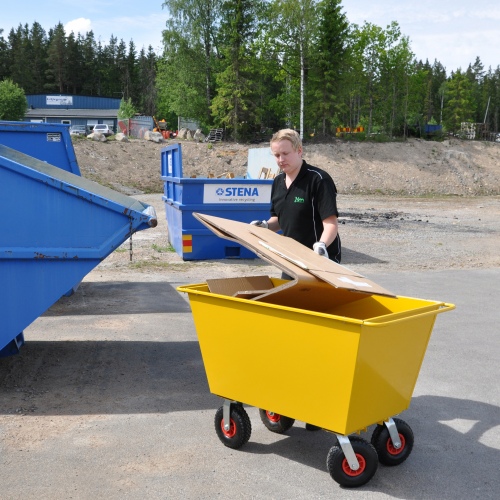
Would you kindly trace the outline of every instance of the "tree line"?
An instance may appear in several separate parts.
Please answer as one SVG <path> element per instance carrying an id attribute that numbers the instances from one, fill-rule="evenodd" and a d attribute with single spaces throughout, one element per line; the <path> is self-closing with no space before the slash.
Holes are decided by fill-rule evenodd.
<path id="1" fill-rule="evenodd" d="M 479 57 L 467 68 L 459 68 L 448 74 L 440 62 L 417 61 L 408 38 L 402 34 L 396 21 L 384 28 L 366 22 L 361 26 L 349 23 L 340 0 L 165 0 L 163 4 L 171 15 L 164 33 L 165 50 L 158 64 L 157 85 L 160 105 L 179 114 L 195 117 L 204 123 L 227 127 L 235 139 L 257 134 L 263 129 L 276 129 L 286 125 L 300 130 L 302 134 L 334 134 L 337 127 L 364 127 L 367 134 L 382 133 L 392 137 L 417 133 L 424 124 L 442 124 L 448 132 L 459 132 L 462 122 L 487 123 L 491 132 L 500 130 L 500 67 L 484 69 Z"/>
<path id="2" fill-rule="evenodd" d="M 93 95 L 129 99 L 146 114 L 154 114 L 156 107 L 156 70 L 158 58 L 151 46 L 146 51 L 143 47 L 138 53 L 132 40 L 127 44 L 112 35 L 107 45 L 96 40 L 92 30 L 85 35 L 65 34 L 64 26 L 60 23 L 46 32 L 38 22 L 34 22 L 31 27 L 27 24 L 12 28 L 5 39 L 0 29 L 0 81 L 9 79 L 23 89 L 26 94 L 53 93 L 66 93 L 76 95 Z"/>
<path id="3" fill-rule="evenodd" d="M 12 29 L 5 40 L 0 31 L 0 80 L 10 78 L 28 93 L 54 92 L 121 97 L 131 100 L 137 111 L 173 120 L 176 115 L 196 120 L 205 128 L 224 127 L 234 140 L 248 140 L 285 126 L 295 128 L 304 136 L 335 134 L 337 127 L 364 127 L 366 135 L 382 134 L 394 138 L 420 133 L 424 124 L 440 124 L 450 133 L 459 133 L 462 122 L 486 123 L 490 132 L 500 131 L 500 66 L 485 69 L 479 57 L 466 68 L 447 70 L 440 62 L 418 61 L 412 51 L 410 40 L 395 21 L 383 28 L 367 22 L 360 26 L 349 22 L 342 9 L 342 0 L 166 0 L 161 4 L 171 14 L 163 33 L 163 54 L 156 55 L 151 47 L 138 53 L 132 40 L 127 45 L 113 37 L 105 46 L 90 32 L 85 35 L 66 35 L 61 23 L 47 33 L 37 22 Z"/>

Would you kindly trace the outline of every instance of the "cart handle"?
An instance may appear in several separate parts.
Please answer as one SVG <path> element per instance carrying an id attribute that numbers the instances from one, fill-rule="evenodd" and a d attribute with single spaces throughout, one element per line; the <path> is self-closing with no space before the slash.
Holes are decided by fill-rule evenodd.
<path id="1" fill-rule="evenodd" d="M 405 317 L 388 321 L 374 322 L 376 321 L 363 321 L 363 325 L 375 327 L 385 326 L 389 324 L 393 324 L 406 321 L 409 319 L 421 318 L 426 316 L 435 315 L 444 312 L 452 310 L 456 308 L 455 304 L 447 303 L 442 303 L 438 310 L 433 310 L 410 316 L 405 316 Z"/>
<path id="2" fill-rule="evenodd" d="M 438 310 L 434 309 L 410 316 L 407 315 L 401 318 L 387 321 L 381 317 L 379 321 L 373 321 L 350 318 L 348 317 L 322 313 L 313 312 L 305 310 L 299 311 L 303 314 L 310 314 L 315 316 L 328 317 L 328 318 L 335 317 L 343 322 L 372 327 L 381 327 L 390 324 L 394 324 L 406 321 L 410 319 L 419 318 L 432 315 L 436 315 L 440 313 L 455 309 L 456 305 L 449 303 L 440 303 Z M 288 310 L 293 312 L 297 312 L 297 309 L 263 302 L 254 302 L 252 303 L 257 306 L 268 307 L 281 310 Z M 209 293 L 191 288 L 187 288 L 183 286 L 178 286 L 177 290 L 185 293 L 197 295 L 210 295 Z M 216 294 L 211 295 L 226 299 L 230 298 L 231 300 L 247 302 L 249 300 L 235 297 L 229 297 Z M 189 285 L 192 287 L 206 287 L 206 282 L 194 285 Z"/>

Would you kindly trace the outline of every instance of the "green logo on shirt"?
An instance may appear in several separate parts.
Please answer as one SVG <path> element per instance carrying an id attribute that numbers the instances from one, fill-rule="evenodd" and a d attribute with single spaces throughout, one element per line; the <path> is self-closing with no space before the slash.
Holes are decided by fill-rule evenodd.
<path id="1" fill-rule="evenodd" d="M 304 203 L 305 199 L 304 201 L 304 198 L 299 197 L 295 197 L 294 202 L 295 203 Z"/>

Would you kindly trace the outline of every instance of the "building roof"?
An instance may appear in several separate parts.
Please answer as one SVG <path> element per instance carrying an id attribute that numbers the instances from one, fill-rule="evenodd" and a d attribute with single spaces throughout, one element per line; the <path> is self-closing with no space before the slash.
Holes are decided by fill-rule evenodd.
<path id="1" fill-rule="evenodd" d="M 55 118 L 81 118 L 112 119 L 116 119 L 118 110 L 116 109 L 58 109 L 37 108 L 33 109 L 28 109 L 25 116 L 29 119 L 38 118 L 48 118 L 46 117 Z"/>

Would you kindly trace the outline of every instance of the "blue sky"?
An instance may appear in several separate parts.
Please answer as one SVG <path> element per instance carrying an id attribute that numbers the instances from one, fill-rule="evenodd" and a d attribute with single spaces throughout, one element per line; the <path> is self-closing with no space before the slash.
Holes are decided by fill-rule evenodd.
<path id="1" fill-rule="evenodd" d="M 486 69 L 491 65 L 495 69 L 500 63 L 500 0 L 482 0 L 476 3 L 465 0 L 343 0 L 342 5 L 349 22 L 361 25 L 366 21 L 384 28 L 393 20 L 398 22 L 404 35 L 409 36 L 412 49 L 418 59 L 428 59 L 432 64 L 436 58 L 444 65 L 448 73 L 460 67 L 465 70 L 479 56 Z M 132 39 L 138 49 L 151 45 L 158 54 L 162 49 L 161 33 L 168 17 L 168 11 L 161 8 L 162 0 L 53 0 L 49 2 L 38 0 L 23 0 L 18 2 L 2 1 L 0 24 L 5 38 L 12 27 L 27 23 L 31 26 L 34 21 L 38 21 L 46 31 L 61 22 L 70 30 L 83 32 L 92 29 L 96 38 L 107 44 L 111 34 L 127 43 Z"/>
<path id="2" fill-rule="evenodd" d="M 35 20 L 47 31 L 60 21 L 70 31 L 85 33 L 91 29 L 94 33 L 96 40 L 100 39 L 103 44 L 107 44 L 112 35 L 124 40 L 126 44 L 132 39 L 138 50 L 152 46 L 156 53 L 160 52 L 162 45 L 162 31 L 168 16 L 168 11 L 162 8 L 162 0 L 51 0 L 50 2 L 41 0 L 22 0 L 18 2 L 3 1 L 0 12 L 0 28 L 4 30 L 3 35 L 5 39 L 10 29 L 26 23 L 31 26 Z"/>
<path id="3" fill-rule="evenodd" d="M 343 0 L 342 5 L 349 22 L 361 25 L 366 21 L 384 28 L 392 21 L 397 21 L 403 34 L 410 38 L 412 50 L 418 59 L 432 63 L 436 59 L 444 65 L 448 74 L 459 68 L 466 70 L 469 64 L 473 64 L 478 55 L 486 70 L 490 66 L 494 69 L 500 65 L 500 0 L 482 0 L 475 2 L 468 0 Z"/>

